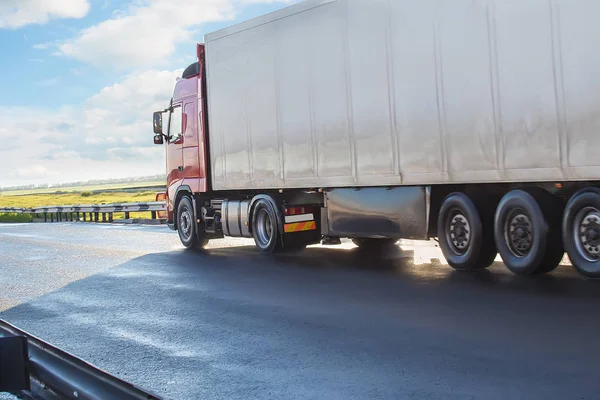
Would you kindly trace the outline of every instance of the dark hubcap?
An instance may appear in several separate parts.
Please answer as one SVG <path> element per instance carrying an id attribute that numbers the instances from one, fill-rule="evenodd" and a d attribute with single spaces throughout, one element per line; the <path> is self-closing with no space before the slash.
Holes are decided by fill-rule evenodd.
<path id="1" fill-rule="evenodd" d="M 595 262 L 600 260 L 600 211 L 592 207 L 588 207 L 581 210 L 574 219 L 573 234 L 574 232 L 574 240 L 578 251 L 582 257 L 591 262 Z"/>
<path id="2" fill-rule="evenodd" d="M 269 243 L 273 234 L 273 227 L 270 216 L 266 210 L 261 209 L 258 214 L 257 218 L 256 235 L 258 243 L 261 247 L 266 247 Z"/>
<path id="3" fill-rule="evenodd" d="M 516 210 L 508 216 L 505 231 L 505 239 L 511 252 L 516 256 L 521 258 L 527 256 L 531 250 L 533 245 L 534 239 L 533 229 L 530 216 L 523 210 Z"/>
<path id="4" fill-rule="evenodd" d="M 468 220 L 460 210 L 453 211 L 448 219 L 446 232 L 448 243 L 452 246 L 452 250 L 457 254 L 461 255 L 466 252 L 470 243 L 471 235 L 471 229 Z"/>
<path id="5" fill-rule="evenodd" d="M 191 235 L 192 225 L 192 221 L 191 216 L 188 210 L 187 209 L 183 211 L 180 217 L 179 229 L 184 239 L 187 240 L 189 239 Z"/>

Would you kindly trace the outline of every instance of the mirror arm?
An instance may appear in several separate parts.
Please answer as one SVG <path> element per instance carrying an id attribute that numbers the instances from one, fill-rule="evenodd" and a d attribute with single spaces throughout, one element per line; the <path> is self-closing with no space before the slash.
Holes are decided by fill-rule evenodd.
<path id="1" fill-rule="evenodd" d="M 173 111 L 173 108 L 171 104 L 167 109 L 163 110 L 162 113 L 169 113 Z M 161 133 L 161 134 L 167 143 L 170 141 L 169 135 L 167 135 L 163 133 Z M 172 99 L 171 102 L 172 104 Z"/>

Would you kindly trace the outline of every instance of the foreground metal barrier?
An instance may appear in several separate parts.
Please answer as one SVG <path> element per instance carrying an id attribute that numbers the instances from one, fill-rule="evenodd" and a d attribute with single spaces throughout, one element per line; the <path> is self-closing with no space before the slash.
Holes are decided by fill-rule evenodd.
<path id="1" fill-rule="evenodd" d="M 165 201 L 159 201 L 155 202 L 113 204 L 91 205 L 78 205 L 56 206 L 29 208 L 0 208 L 0 213 L 31 214 L 39 218 L 43 218 L 45 222 L 77 221 L 81 220 L 85 222 L 89 219 L 90 222 L 113 222 L 114 218 L 114 213 L 124 213 L 126 219 L 130 219 L 130 212 L 142 212 L 147 211 L 151 212 L 152 219 L 163 218 L 167 210 Z"/>
<path id="2" fill-rule="evenodd" d="M 7 392 L 23 398 L 54 399 L 133 399 L 161 399 L 158 396 L 109 374 L 74 356 L 35 337 L 0 319 L 0 392 Z"/>

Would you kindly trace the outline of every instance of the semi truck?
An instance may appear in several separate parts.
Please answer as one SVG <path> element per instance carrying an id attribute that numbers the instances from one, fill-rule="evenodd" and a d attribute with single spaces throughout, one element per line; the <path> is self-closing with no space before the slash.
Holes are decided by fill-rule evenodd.
<path id="1" fill-rule="evenodd" d="M 600 279 L 600 53 L 594 50 L 600 39 L 600 2 L 592 0 L 308 0 L 206 35 L 194 59 L 176 83 L 170 106 L 153 114 L 154 142 L 166 146 L 168 222 L 186 248 L 204 248 L 211 239 L 226 237 L 253 238 L 259 252 L 269 254 L 324 242 L 332 244 L 346 238 L 375 255 L 400 239 L 437 240 L 449 265 L 458 270 L 487 269 L 499 254 L 508 269 L 518 275 L 544 274 L 557 268 L 566 251 L 573 266 L 586 278 Z"/>

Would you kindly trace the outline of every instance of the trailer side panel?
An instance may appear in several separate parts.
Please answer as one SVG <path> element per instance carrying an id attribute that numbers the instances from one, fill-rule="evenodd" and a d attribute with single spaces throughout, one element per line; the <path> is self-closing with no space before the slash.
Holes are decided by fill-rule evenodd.
<path id="1" fill-rule="evenodd" d="M 419 185 L 489 182 L 527 182 L 563 180 L 595 180 L 600 174 L 600 160 L 594 154 L 600 143 L 600 56 L 592 50 L 595 43 L 600 43 L 600 28 L 593 17 L 600 14 L 600 3 L 594 0 L 310 0 L 206 36 L 211 159 L 214 190 L 243 189 Z"/>

